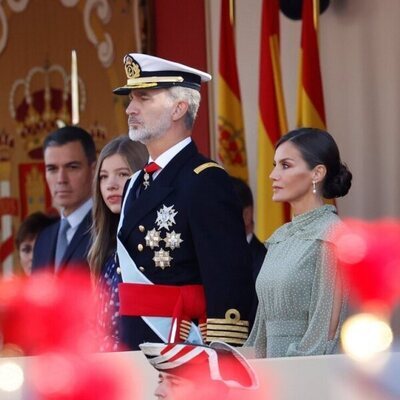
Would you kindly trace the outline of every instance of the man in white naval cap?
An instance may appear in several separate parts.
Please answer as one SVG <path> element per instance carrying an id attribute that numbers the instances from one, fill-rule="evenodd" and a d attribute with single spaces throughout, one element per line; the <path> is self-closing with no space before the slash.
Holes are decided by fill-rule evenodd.
<path id="1" fill-rule="evenodd" d="M 144 343 L 139 346 L 151 365 L 159 372 L 158 385 L 154 394 L 158 399 L 169 400 L 221 400 L 228 396 L 230 389 L 241 389 L 242 398 L 248 398 L 249 394 L 248 390 L 254 390 L 258 388 L 258 380 L 253 370 L 244 357 L 237 351 L 226 343 L 220 342 L 212 342 L 209 346 L 178 343 L 174 344 Z"/>
<path id="2" fill-rule="evenodd" d="M 228 176 L 221 166 L 201 155 L 190 136 L 199 106 L 201 84 L 212 79 L 209 74 L 175 62 L 143 54 L 129 54 L 123 59 L 128 82 L 113 91 L 119 95 L 129 95 L 130 102 L 127 110 L 130 139 L 146 144 L 150 157 L 146 168 L 131 177 L 126 186 L 118 232 L 118 254 L 123 283 L 119 286 L 122 339 L 129 349 L 138 349 L 139 344 L 145 342 L 174 342 L 189 341 L 195 343 L 209 342 L 216 339 L 236 345 L 242 345 L 248 336 L 248 317 L 254 292 L 251 274 L 250 258 L 241 211 Z"/>

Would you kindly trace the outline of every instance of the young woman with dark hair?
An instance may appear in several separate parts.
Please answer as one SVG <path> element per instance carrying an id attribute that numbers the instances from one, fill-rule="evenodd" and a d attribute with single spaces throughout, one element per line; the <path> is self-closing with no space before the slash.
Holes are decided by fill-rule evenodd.
<path id="1" fill-rule="evenodd" d="M 132 174 L 143 167 L 147 159 L 148 155 L 146 148 L 140 143 L 131 141 L 128 136 L 116 137 L 102 149 L 96 167 L 93 185 L 93 206 L 92 213 L 93 221 L 91 233 L 93 243 L 88 255 L 88 260 L 92 274 L 99 290 L 99 314 L 98 318 L 99 330 L 104 334 L 101 340 L 100 351 L 109 351 L 119 349 L 120 336 L 119 323 L 119 306 L 118 285 L 121 281 L 121 277 L 116 254 L 116 236 L 124 186 L 126 182 Z"/>

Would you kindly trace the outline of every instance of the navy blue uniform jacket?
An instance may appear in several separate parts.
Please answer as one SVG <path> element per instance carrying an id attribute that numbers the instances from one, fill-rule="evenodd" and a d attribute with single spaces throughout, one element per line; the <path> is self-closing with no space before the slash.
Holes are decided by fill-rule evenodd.
<path id="1" fill-rule="evenodd" d="M 123 224 L 118 234 L 119 238 L 142 273 L 155 284 L 175 285 L 202 284 L 205 291 L 207 314 L 207 341 L 218 339 L 238 345 L 242 344 L 247 337 L 246 328 L 254 294 L 249 247 L 246 238 L 241 209 L 236 199 L 232 185 L 226 172 L 215 163 L 198 153 L 196 145 L 192 142 L 173 158 L 146 190 L 142 189 L 138 198 L 136 193 L 143 180 L 143 171 L 127 195 Z M 122 316 L 122 339 L 131 349 L 137 349 L 138 344 L 147 341 L 161 341 L 139 317 Z M 155 252 L 161 249 L 169 251 L 170 265 L 162 268 L 154 262 Z M 151 248 L 150 244 L 145 238 L 149 231 L 158 231 L 161 239 L 156 247 Z M 161 218 L 166 209 L 174 216 L 163 226 Z M 178 237 L 179 247 L 173 247 L 166 237 L 173 232 L 173 237 Z M 236 314 L 237 326 L 232 319 Z"/>

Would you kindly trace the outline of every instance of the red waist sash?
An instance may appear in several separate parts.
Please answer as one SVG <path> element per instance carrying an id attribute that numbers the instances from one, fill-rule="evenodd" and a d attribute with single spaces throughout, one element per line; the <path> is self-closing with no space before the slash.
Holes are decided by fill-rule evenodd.
<path id="1" fill-rule="evenodd" d="M 187 327 L 181 325 L 182 321 L 188 321 L 197 320 L 201 324 L 206 322 L 206 303 L 203 285 L 188 285 L 180 286 L 158 285 L 131 283 L 119 283 L 120 310 L 120 314 L 128 316 L 146 316 L 169 317 L 176 321 L 178 325 L 181 339 L 184 340 L 186 335 Z"/>

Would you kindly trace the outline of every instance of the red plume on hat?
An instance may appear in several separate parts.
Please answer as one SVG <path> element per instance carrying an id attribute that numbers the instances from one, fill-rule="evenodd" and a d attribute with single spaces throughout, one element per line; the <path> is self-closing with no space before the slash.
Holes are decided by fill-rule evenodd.
<path id="1" fill-rule="evenodd" d="M 176 343 L 169 344 L 157 343 L 146 343 L 139 345 L 142 351 L 152 366 L 160 372 L 164 372 L 184 378 L 192 380 L 203 381 L 207 380 L 223 382 L 226 386 L 233 388 L 248 389 L 256 389 L 258 386 L 258 380 L 252 368 L 247 361 L 237 350 L 225 343 L 221 342 L 212 342 L 209 346 L 192 344 Z"/>

